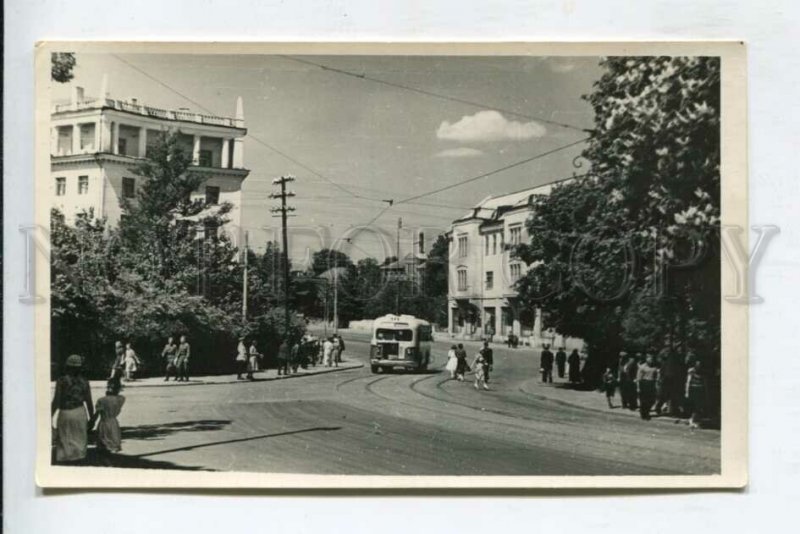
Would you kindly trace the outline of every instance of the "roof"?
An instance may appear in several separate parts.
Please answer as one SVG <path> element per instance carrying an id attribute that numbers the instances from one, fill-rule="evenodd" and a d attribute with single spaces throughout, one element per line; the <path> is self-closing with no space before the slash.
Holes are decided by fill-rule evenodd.
<path id="1" fill-rule="evenodd" d="M 394 261 L 380 267 L 383 270 L 398 270 L 405 269 L 405 265 L 412 263 L 412 258 L 416 259 L 416 263 L 420 264 L 427 260 L 427 256 L 423 254 L 415 253 L 417 254 L 407 253 L 401 261 Z"/>
<path id="2" fill-rule="evenodd" d="M 388 328 L 399 326 L 404 327 L 408 327 L 429 325 L 429 322 L 411 315 L 400 315 L 388 314 L 384 316 L 375 318 L 373 321 L 373 327 L 375 328 L 379 327 Z"/>
<path id="3" fill-rule="evenodd" d="M 531 196 L 538 195 L 549 195 L 555 185 L 571 180 L 572 178 L 565 179 L 509 193 L 488 196 L 476 205 L 473 210 L 455 221 L 474 218 L 491 219 L 495 217 L 500 210 L 505 211 L 516 208 L 525 206 L 529 204 Z"/>
<path id="4" fill-rule="evenodd" d="M 348 270 L 346 267 L 336 267 L 327 270 L 319 274 L 318 277 L 324 279 L 328 281 L 332 281 L 335 275 L 337 278 L 347 276 Z"/>

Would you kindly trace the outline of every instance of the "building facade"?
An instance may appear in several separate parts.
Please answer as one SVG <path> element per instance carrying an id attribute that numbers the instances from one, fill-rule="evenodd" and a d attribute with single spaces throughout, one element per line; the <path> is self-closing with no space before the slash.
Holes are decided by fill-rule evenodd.
<path id="1" fill-rule="evenodd" d="M 450 244 L 448 312 L 448 332 L 452 338 L 506 340 L 509 334 L 515 334 L 525 345 L 540 346 L 545 343 L 555 346 L 576 345 L 550 331 L 542 330 L 541 310 L 527 310 L 519 304 L 514 284 L 528 271 L 525 263 L 512 257 L 511 250 L 515 245 L 528 242 L 529 238 L 525 223 L 532 212 L 532 202 L 536 195 L 548 195 L 553 185 L 549 184 L 513 193 L 487 197 L 464 216 L 454 221 L 449 232 Z"/>
<path id="2" fill-rule="evenodd" d="M 243 139 L 246 134 L 241 97 L 236 101 L 236 118 L 211 116 L 193 112 L 187 109 L 168 110 L 145 105 L 132 98 L 126 100 L 109 98 L 103 81 L 99 98 L 86 98 L 81 87 L 74 87 L 71 102 L 53 105 L 51 116 L 51 182 L 53 206 L 63 212 L 67 222 L 72 223 L 77 212 L 92 210 L 96 218 L 105 217 L 111 227 L 118 222 L 122 214 L 120 203 L 124 198 L 134 199 L 143 179 L 130 171 L 139 159 L 146 157 L 148 147 L 166 132 L 177 132 L 179 141 L 192 156 L 192 170 L 205 179 L 192 196 L 193 201 L 202 197 L 210 206 L 228 201 L 232 206 L 226 231 L 237 244 L 241 225 L 241 187 L 249 172 L 244 166 Z"/>

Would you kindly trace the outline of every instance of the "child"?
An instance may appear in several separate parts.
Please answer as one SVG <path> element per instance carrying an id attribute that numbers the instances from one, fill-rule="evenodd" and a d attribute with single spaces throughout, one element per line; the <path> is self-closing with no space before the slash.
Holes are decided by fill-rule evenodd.
<path id="1" fill-rule="evenodd" d="M 616 387 L 616 379 L 610 367 L 607 368 L 602 378 L 603 382 L 603 389 L 604 389 L 609 409 L 610 408 L 614 408 L 612 400 L 614 396 Z"/>
<path id="2" fill-rule="evenodd" d="M 136 372 L 138 368 L 141 363 L 136 353 L 132 347 L 132 343 L 127 343 L 125 353 L 125 381 L 133 381 Z"/>
<path id="3" fill-rule="evenodd" d="M 99 417 L 100 421 L 97 428 L 97 449 L 103 464 L 110 465 L 110 455 L 121 452 L 121 431 L 117 418 L 125 402 L 125 397 L 119 394 L 121 387 L 120 380 L 117 378 L 108 380 L 106 395 L 97 400 L 95 412 L 89 424 L 89 428 L 93 428 Z"/>
<path id="4" fill-rule="evenodd" d="M 485 358 L 481 352 L 479 352 L 474 359 L 472 367 L 474 368 L 475 376 L 475 381 L 474 385 L 475 389 L 480 389 L 479 385 L 485 390 L 489 390 L 488 386 L 485 381 L 486 373 L 486 368 L 488 365 Z"/>

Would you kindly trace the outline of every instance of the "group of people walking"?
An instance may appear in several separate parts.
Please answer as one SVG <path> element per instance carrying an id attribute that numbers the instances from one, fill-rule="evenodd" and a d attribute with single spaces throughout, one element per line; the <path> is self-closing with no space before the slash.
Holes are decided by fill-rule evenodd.
<path id="1" fill-rule="evenodd" d="M 164 359 L 165 373 L 165 377 L 164 381 L 168 381 L 171 374 L 174 378 L 174 381 L 189 381 L 189 362 L 191 354 L 191 347 L 187 340 L 186 335 L 180 336 L 180 344 L 176 344 L 173 337 L 169 337 L 165 346 L 162 351 L 162 358 Z"/>
<path id="2" fill-rule="evenodd" d="M 707 387 L 702 360 L 692 358 L 681 389 L 680 379 L 673 363 L 665 360 L 658 362 L 652 354 L 640 355 L 631 355 L 622 351 L 618 368 L 616 372 L 611 367 L 607 368 L 603 376 L 603 383 L 609 408 L 614 408 L 613 399 L 618 386 L 623 409 L 638 410 L 642 419 L 649 420 L 653 409 L 659 416 L 666 407 L 672 415 L 688 414 L 690 427 L 697 428 L 701 420 L 705 415 Z"/>
<path id="3" fill-rule="evenodd" d="M 490 373 L 493 368 L 494 361 L 493 356 L 493 351 L 489 346 L 489 342 L 484 340 L 483 347 L 476 353 L 471 366 L 467 363 L 468 356 L 463 344 L 452 345 L 448 353 L 448 358 L 445 368 L 450 374 L 450 378 L 460 381 L 464 381 L 466 373 L 473 370 L 475 379 L 474 384 L 475 389 L 480 389 L 489 390 L 488 384 L 490 379 Z"/>
<path id="4" fill-rule="evenodd" d="M 314 336 L 307 334 L 301 338 L 290 340 L 284 340 L 277 349 L 275 360 L 278 375 L 287 375 L 298 372 L 299 367 L 306 368 L 310 365 L 315 367 L 318 363 L 327 367 L 338 367 L 342 360 L 342 355 L 345 349 L 345 342 L 337 333 L 324 339 L 322 343 Z M 237 375 L 237 380 L 253 380 L 255 371 L 266 370 L 268 364 L 264 354 L 260 353 L 254 340 L 247 341 L 246 337 L 240 337 L 235 358 Z"/>
<path id="5" fill-rule="evenodd" d="M 96 448 L 98 455 L 98 460 L 101 465 L 113 465 L 113 455 L 122 450 L 121 428 L 117 419 L 125 402 L 125 397 L 120 394 L 122 388 L 120 375 L 116 374 L 107 380 L 106 394 L 93 405 L 90 384 L 83 374 L 83 357 L 73 354 L 66 359 L 63 374 L 56 380 L 55 389 L 51 406 L 51 417 L 56 417 L 54 435 L 54 462 L 58 464 L 75 465 L 83 463 L 87 457 L 90 432 L 96 427 Z"/>

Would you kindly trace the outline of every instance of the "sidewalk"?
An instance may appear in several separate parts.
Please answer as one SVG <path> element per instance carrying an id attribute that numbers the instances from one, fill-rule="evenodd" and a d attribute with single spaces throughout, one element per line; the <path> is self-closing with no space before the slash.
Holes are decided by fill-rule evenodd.
<path id="1" fill-rule="evenodd" d="M 328 373 L 362 368 L 364 364 L 358 361 L 342 361 L 338 367 L 311 366 L 306 369 L 299 368 L 297 373 L 286 375 L 278 375 L 276 369 L 263 370 L 255 372 L 253 380 L 238 380 L 235 373 L 223 375 L 199 376 L 191 377 L 188 382 L 176 381 L 172 377 L 168 382 L 162 377 L 155 377 L 139 379 L 131 382 L 121 382 L 125 388 L 152 387 L 178 387 L 202 385 L 230 384 L 252 382 L 260 382 L 298 378 Z M 95 380 L 90 382 L 91 388 L 105 388 L 106 380 Z"/>

